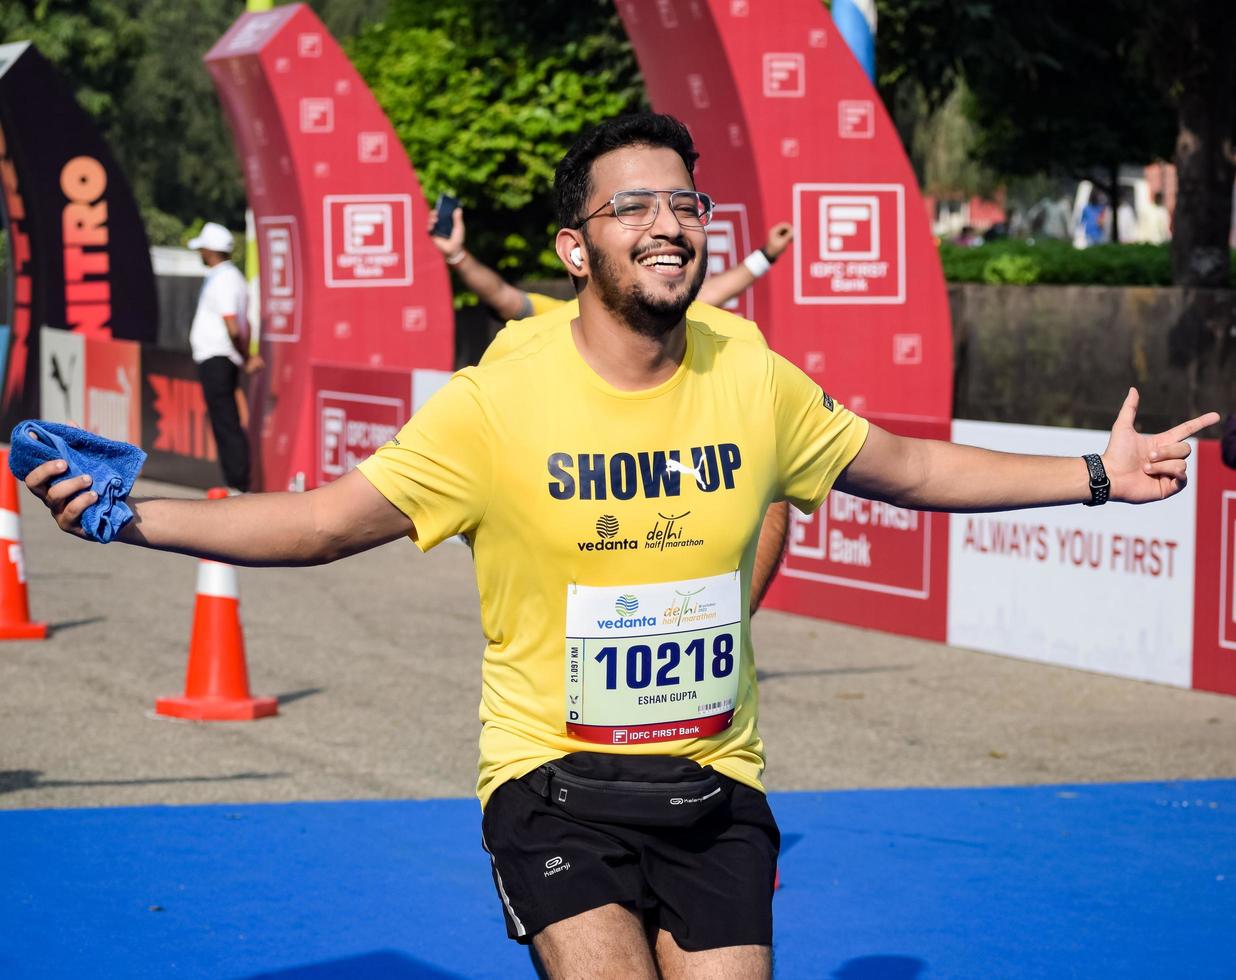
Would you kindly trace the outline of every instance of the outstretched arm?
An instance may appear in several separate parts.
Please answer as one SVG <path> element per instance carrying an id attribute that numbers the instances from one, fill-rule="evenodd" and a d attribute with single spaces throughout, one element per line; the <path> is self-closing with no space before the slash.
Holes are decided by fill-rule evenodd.
<path id="1" fill-rule="evenodd" d="M 492 309 L 497 317 L 504 321 L 523 318 L 530 313 L 530 305 L 524 292 L 504 280 L 494 271 L 469 253 L 465 246 L 465 228 L 462 209 L 458 207 L 453 214 L 452 232 L 447 239 L 431 235 L 431 240 L 443 255 L 447 263 L 459 276 L 465 287 L 475 293 L 481 301 Z"/>
<path id="2" fill-rule="evenodd" d="M 128 500 L 135 516 L 118 537 L 127 543 L 240 565 L 259 566 L 294 566 L 326 563 L 414 533 L 413 522 L 380 494 L 360 472 L 352 471 L 333 483 L 305 493 L 277 493 L 241 495 L 219 500 L 151 499 Z M 54 460 L 38 467 L 26 477 L 27 487 L 46 504 L 61 529 L 82 538 L 81 513 L 97 499 L 88 476 L 51 484 L 51 480 L 65 471 L 64 460 Z"/>
<path id="3" fill-rule="evenodd" d="M 793 226 L 786 221 L 771 227 L 766 244 L 737 265 L 706 279 L 700 289 L 698 300 L 703 303 L 720 307 L 740 294 L 762 276 L 793 239 Z"/>
<path id="4" fill-rule="evenodd" d="M 898 437 L 872 425 L 866 443 L 835 484 L 839 490 L 913 509 L 961 512 L 993 511 L 1086 502 L 1091 499 L 1087 466 L 1080 457 L 1053 457 L 1003 453 L 946 442 Z M 1110 500 L 1141 504 L 1170 497 L 1186 485 L 1186 460 L 1191 451 L 1185 440 L 1220 419 L 1216 413 L 1209 413 L 1154 435 L 1141 435 L 1133 428 L 1138 402 L 1137 390 L 1131 388 L 1115 423 L 1102 458 L 1111 485 Z"/>

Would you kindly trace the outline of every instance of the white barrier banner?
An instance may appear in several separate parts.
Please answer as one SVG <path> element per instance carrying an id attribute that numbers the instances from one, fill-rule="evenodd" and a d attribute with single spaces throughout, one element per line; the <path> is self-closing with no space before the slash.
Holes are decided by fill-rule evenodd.
<path id="1" fill-rule="evenodd" d="M 997 514 L 955 515 L 950 522 L 950 570 L 948 640 L 950 644 L 1103 673 L 1187 687 L 1191 685 L 1196 518 L 1196 495 L 1192 486 L 1168 502 L 1136 507 L 1111 502 L 1101 507 L 1066 506 Z M 1103 451 L 1109 437 L 1107 432 L 954 420 L 953 441 L 997 450 L 1063 456 Z M 1189 481 L 1196 487 L 1196 456 L 1189 458 Z M 1084 464 L 1078 459 L 1079 479 L 1084 479 Z"/>

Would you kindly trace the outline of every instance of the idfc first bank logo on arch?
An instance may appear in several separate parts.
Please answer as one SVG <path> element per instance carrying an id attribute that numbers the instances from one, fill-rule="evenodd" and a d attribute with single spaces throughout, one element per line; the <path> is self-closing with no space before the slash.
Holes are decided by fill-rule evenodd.
<path id="1" fill-rule="evenodd" d="M 318 486 L 339 478 L 394 438 L 408 416 L 408 404 L 402 399 L 339 391 L 319 391 L 318 396 L 318 437 L 319 459 Z"/>
<path id="2" fill-rule="evenodd" d="M 393 195 L 329 195 L 324 198 L 325 278 L 327 287 L 386 287 L 411 285 L 413 279 L 411 211 L 412 203 L 409 194 Z"/>
<path id="3" fill-rule="evenodd" d="M 903 304 L 906 296 L 905 226 L 904 186 L 897 184 L 802 183 L 794 185 L 794 222 L 797 238 L 795 269 L 795 302 L 801 305 L 826 304 Z"/>

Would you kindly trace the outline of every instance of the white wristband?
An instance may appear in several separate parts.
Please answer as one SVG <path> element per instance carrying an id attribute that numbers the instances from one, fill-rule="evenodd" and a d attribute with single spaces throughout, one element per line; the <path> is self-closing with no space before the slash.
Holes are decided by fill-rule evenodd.
<path id="1" fill-rule="evenodd" d="M 743 261 L 743 263 L 754 278 L 758 279 L 767 273 L 771 267 L 771 263 L 762 250 L 757 249 L 749 254 Z"/>
<path id="2" fill-rule="evenodd" d="M 446 264 L 453 266 L 462 262 L 467 255 L 466 250 L 461 248 L 455 255 L 445 258 Z"/>

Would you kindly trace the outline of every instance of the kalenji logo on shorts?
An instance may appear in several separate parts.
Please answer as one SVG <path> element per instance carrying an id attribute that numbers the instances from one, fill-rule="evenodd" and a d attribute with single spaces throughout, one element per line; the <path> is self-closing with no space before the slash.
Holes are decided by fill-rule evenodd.
<path id="1" fill-rule="evenodd" d="M 543 877 L 550 877 L 556 874 L 570 870 L 571 864 L 563 859 L 561 856 L 555 856 L 544 863 L 547 870 L 543 873 Z"/>

